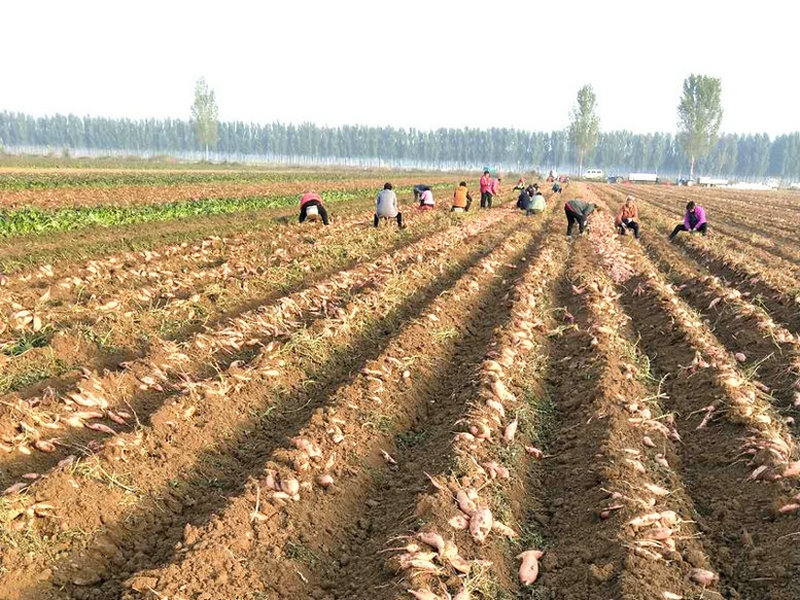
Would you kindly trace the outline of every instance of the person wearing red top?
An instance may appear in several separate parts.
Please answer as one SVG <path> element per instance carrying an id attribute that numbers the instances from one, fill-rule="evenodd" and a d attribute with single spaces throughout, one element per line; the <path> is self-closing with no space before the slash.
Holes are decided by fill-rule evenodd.
<path id="1" fill-rule="evenodd" d="M 490 185 L 490 191 L 493 197 L 500 193 L 500 189 L 501 177 L 496 178 L 491 180 Z M 491 208 L 491 199 L 489 203 L 489 208 Z"/>
<path id="2" fill-rule="evenodd" d="M 627 196 L 626 200 L 615 220 L 615 224 L 620 235 L 625 235 L 628 229 L 632 230 L 636 239 L 639 239 L 639 222 L 638 211 L 632 196 Z"/>
<path id="3" fill-rule="evenodd" d="M 487 208 L 487 203 L 489 208 L 491 208 L 491 204 L 492 194 L 490 190 L 492 181 L 489 170 L 485 170 L 483 175 L 480 179 L 480 191 L 481 195 L 480 206 L 482 208 Z"/>
<path id="4" fill-rule="evenodd" d="M 328 216 L 326 211 L 322 204 L 322 198 L 316 193 L 309 190 L 304 193 L 300 200 L 300 209 L 299 222 L 302 223 L 309 217 L 309 214 L 318 214 L 322 219 L 324 225 L 327 226 L 329 222 Z"/>

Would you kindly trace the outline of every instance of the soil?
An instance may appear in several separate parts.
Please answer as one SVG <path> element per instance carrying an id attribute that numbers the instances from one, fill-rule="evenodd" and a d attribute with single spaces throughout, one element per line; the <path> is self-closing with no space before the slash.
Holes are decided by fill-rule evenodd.
<path id="1" fill-rule="evenodd" d="M 35 261 L 9 278 L 0 299 L 7 324 L 27 306 L 49 324 L 38 348 L 5 356 L 3 367 L 9 377 L 0 414 L 0 488 L 15 486 L 0 498 L 0 599 L 166 599 L 179 600 L 313 598 L 405 599 L 420 594 L 535 600 L 663 597 L 791 600 L 800 594 L 800 482 L 790 469 L 800 461 L 794 405 L 800 374 L 797 310 L 784 268 L 800 253 L 781 233 L 791 199 L 778 196 L 765 220 L 777 234 L 771 247 L 766 225 L 744 255 L 745 199 L 694 190 L 668 202 L 657 187 L 637 189 L 645 226 L 641 242 L 614 234 L 613 213 L 628 190 L 617 186 L 571 184 L 568 192 L 611 209 L 592 215 L 589 236 L 565 240 L 559 197 L 540 218 L 515 211 L 511 193 L 494 209 L 452 216 L 444 209 L 408 218 L 408 230 L 367 227 L 370 209 L 356 201 L 329 229 L 312 229 L 264 215 L 250 230 L 221 218 L 125 231 L 144 250 L 126 251 L 105 233 L 87 232 L 90 254 L 70 254 L 81 240 L 64 235 L 42 249 L 42 257 L 68 253 L 48 270 Z M 707 239 L 665 240 L 676 206 L 690 197 L 731 218 Z M 461 513 L 455 494 L 467 491 L 514 535 L 492 532 L 485 541 L 449 523 Z M 542 550 L 537 581 L 523 586 L 517 576 L 518 554 Z M 439 533 L 469 566 L 458 568 L 417 536 Z M 427 552 L 432 568 L 403 565 L 403 553 Z M 150 303 L 135 299 L 149 286 L 158 291 Z M 700 584 L 697 569 L 707 570 L 714 581 Z M 56 286 L 72 277 L 82 282 L 73 288 Z M 114 345 L 97 343 L 111 328 Z M 655 522 L 637 526 L 637 519 L 654 514 Z M 214 224 L 225 232 L 209 238 Z"/>

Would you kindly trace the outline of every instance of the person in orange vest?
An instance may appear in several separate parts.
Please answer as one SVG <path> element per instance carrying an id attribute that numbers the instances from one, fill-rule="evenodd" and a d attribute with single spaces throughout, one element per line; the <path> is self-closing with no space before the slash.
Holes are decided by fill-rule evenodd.
<path id="1" fill-rule="evenodd" d="M 321 197 L 313 191 L 307 190 L 300 199 L 300 207 L 299 222 L 302 223 L 311 217 L 319 214 L 325 226 L 329 225 L 328 215 L 322 203 Z"/>
<path id="2" fill-rule="evenodd" d="M 454 191 L 452 207 L 450 212 L 465 212 L 469 210 L 472 202 L 472 198 L 467 187 L 466 182 L 461 181 Z"/>

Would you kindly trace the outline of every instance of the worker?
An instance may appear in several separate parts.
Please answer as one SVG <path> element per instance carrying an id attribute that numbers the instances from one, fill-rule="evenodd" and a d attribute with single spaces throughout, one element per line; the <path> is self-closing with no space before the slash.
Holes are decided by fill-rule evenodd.
<path id="1" fill-rule="evenodd" d="M 435 204 L 433 195 L 432 190 L 428 189 L 422 192 L 420 197 L 420 201 L 419 210 L 432 210 L 435 208 Z"/>
<path id="2" fill-rule="evenodd" d="M 518 209 L 527 211 L 530 209 L 532 202 L 532 197 L 533 193 L 532 186 L 530 186 L 521 190 L 516 205 Z"/>
<path id="3" fill-rule="evenodd" d="M 425 191 L 431 190 L 431 187 L 425 184 L 418 184 L 413 187 L 413 191 L 414 197 L 415 202 L 419 203 L 422 195 Z M 420 205 L 421 207 L 421 202 Z"/>
<path id="4" fill-rule="evenodd" d="M 512 191 L 517 191 L 517 190 L 521 191 L 525 189 L 525 181 L 523 177 L 519 177 L 517 184 L 515 186 Z"/>
<path id="5" fill-rule="evenodd" d="M 462 181 L 456 188 L 454 192 L 451 212 L 465 212 L 469 210 L 472 202 L 472 198 L 467 187 L 466 182 Z"/>
<path id="6" fill-rule="evenodd" d="M 633 196 L 627 196 L 625 203 L 622 206 L 615 220 L 619 235 L 625 235 L 628 229 L 632 230 L 635 238 L 638 239 L 639 235 L 638 210 L 635 204 Z"/>
<path id="7" fill-rule="evenodd" d="M 526 216 L 530 216 L 533 214 L 538 214 L 543 212 L 546 206 L 545 200 L 543 196 L 539 191 L 535 189 L 533 185 L 528 185 L 519 195 L 517 203 L 517 207 L 526 211 Z"/>
<path id="8" fill-rule="evenodd" d="M 553 183 L 552 190 L 555 193 L 561 194 L 562 192 L 562 188 L 560 184 L 557 181 Z"/>
<path id="9" fill-rule="evenodd" d="M 490 183 L 490 189 L 491 195 L 488 200 L 488 208 L 491 208 L 492 202 L 493 197 L 498 196 L 500 192 L 501 178 L 497 177 L 492 179 Z"/>
<path id="10" fill-rule="evenodd" d="M 588 217 L 592 212 L 601 210 L 601 207 L 576 198 L 567 201 L 564 206 L 567 219 L 567 236 L 571 237 L 573 228 L 576 221 L 579 225 L 579 230 L 581 235 L 585 235 Z"/>
<path id="11" fill-rule="evenodd" d="M 376 211 L 374 217 L 374 226 L 377 227 L 381 218 L 392 219 L 396 219 L 399 229 L 405 228 L 402 219 L 402 214 L 398 208 L 398 200 L 391 183 L 387 182 L 384 186 L 382 191 L 377 195 L 376 204 Z"/>
<path id="12" fill-rule="evenodd" d="M 532 214 L 540 214 L 544 212 L 546 208 L 546 201 L 541 191 L 536 187 L 530 186 L 533 193 L 532 197 L 531 208 L 526 212 L 527 216 L 530 216 Z"/>
<path id="13" fill-rule="evenodd" d="M 492 195 L 490 191 L 492 179 L 488 170 L 485 170 L 484 173 L 479 182 L 481 195 L 480 206 L 482 208 L 491 208 L 491 201 Z"/>
<path id="14" fill-rule="evenodd" d="M 311 190 L 307 190 L 300 198 L 300 207 L 299 222 L 302 223 L 307 220 L 312 221 L 316 220 L 317 215 L 321 218 L 325 226 L 329 225 L 328 215 L 322 203 L 322 199 L 318 194 Z"/>
<path id="15" fill-rule="evenodd" d="M 698 231 L 705 237 L 707 230 L 707 222 L 705 212 L 703 208 L 691 200 L 686 206 L 686 210 L 683 223 L 678 224 L 669 236 L 671 242 L 679 232 L 686 231 L 693 233 Z"/>

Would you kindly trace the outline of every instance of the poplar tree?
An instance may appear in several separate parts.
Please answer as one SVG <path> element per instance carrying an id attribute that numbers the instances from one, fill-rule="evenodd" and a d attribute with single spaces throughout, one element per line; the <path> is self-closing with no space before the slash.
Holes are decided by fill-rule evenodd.
<path id="1" fill-rule="evenodd" d="M 191 109 L 192 121 L 194 128 L 197 141 L 205 147 L 206 161 L 209 161 L 209 146 L 215 146 L 218 138 L 217 130 L 218 108 L 216 104 L 214 91 L 209 89 L 205 79 L 201 77 L 196 83 L 195 88 L 195 98 Z"/>
<path id="2" fill-rule="evenodd" d="M 582 175 L 583 159 L 592 152 L 596 147 L 599 134 L 599 119 L 595 113 L 596 107 L 596 97 L 591 85 L 586 84 L 577 93 L 577 103 L 570 113 L 571 124 L 569 130 L 569 138 L 574 148 L 579 167 L 579 175 Z"/>
<path id="3" fill-rule="evenodd" d="M 684 80 L 683 92 L 678 109 L 679 120 L 678 127 L 678 139 L 685 153 L 690 159 L 690 179 L 693 178 L 695 164 L 696 160 L 707 156 L 717 141 L 723 112 L 721 105 L 721 83 L 720 79 L 707 76 L 693 74 Z"/>

